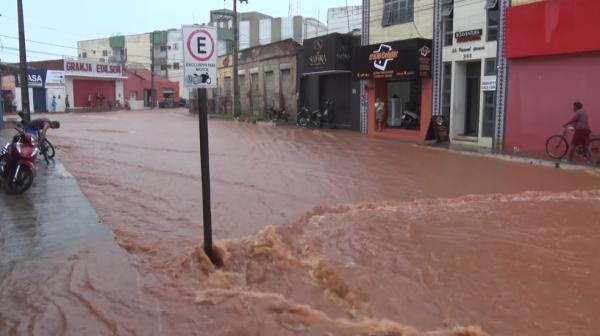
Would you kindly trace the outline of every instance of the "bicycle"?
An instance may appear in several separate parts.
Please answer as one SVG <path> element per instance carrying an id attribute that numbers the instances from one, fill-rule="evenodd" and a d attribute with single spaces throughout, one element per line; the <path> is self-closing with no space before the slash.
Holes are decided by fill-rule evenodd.
<path id="1" fill-rule="evenodd" d="M 572 137 L 574 131 L 574 127 L 565 127 L 563 133 L 550 136 L 546 141 L 546 154 L 553 159 L 560 160 L 564 158 L 569 151 L 570 147 L 568 139 Z M 587 147 L 587 154 L 582 146 L 577 146 L 575 153 L 585 158 L 587 162 L 593 165 L 596 164 L 600 165 L 600 137 L 590 135 Z"/>

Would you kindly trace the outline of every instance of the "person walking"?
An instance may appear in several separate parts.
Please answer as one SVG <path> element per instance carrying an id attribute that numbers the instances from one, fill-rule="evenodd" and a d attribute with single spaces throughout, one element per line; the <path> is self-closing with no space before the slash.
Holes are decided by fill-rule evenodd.
<path id="1" fill-rule="evenodd" d="M 591 153 L 589 152 L 588 145 L 589 137 L 591 133 L 587 112 L 583 108 L 583 104 L 580 102 L 576 102 L 573 104 L 573 108 L 575 115 L 562 127 L 566 127 L 572 125 L 575 129 L 574 135 L 573 135 L 568 158 L 569 161 L 573 161 L 573 158 L 576 148 L 583 145 L 583 150 L 588 159 L 591 159 Z"/>
<path id="2" fill-rule="evenodd" d="M 69 112 L 70 106 L 69 96 L 68 93 L 65 97 L 65 112 Z"/>
<path id="3" fill-rule="evenodd" d="M 56 113 L 56 109 L 57 105 L 56 96 L 53 96 L 51 104 L 52 109 L 52 113 Z"/>

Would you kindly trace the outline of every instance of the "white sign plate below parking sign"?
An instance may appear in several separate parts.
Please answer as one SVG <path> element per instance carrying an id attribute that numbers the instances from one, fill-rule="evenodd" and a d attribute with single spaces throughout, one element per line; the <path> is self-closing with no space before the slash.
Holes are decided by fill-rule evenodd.
<path id="1" fill-rule="evenodd" d="M 216 28 L 208 26 L 182 26 L 183 45 L 184 55 L 184 79 L 185 87 L 190 88 L 217 88 L 217 35 Z"/>

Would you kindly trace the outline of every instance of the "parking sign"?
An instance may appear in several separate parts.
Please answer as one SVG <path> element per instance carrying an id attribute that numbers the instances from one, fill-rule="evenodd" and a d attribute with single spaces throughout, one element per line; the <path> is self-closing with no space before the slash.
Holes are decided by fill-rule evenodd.
<path id="1" fill-rule="evenodd" d="M 215 27 L 205 26 L 182 26 L 184 53 L 184 83 L 187 88 L 217 88 L 217 35 Z"/>

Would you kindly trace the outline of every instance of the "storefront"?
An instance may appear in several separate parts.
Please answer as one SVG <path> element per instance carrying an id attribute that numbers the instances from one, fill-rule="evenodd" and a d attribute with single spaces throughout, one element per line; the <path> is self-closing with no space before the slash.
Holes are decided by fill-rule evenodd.
<path id="1" fill-rule="evenodd" d="M 544 156 L 546 139 L 551 135 L 562 132 L 561 126 L 573 116 L 573 102 L 578 101 L 582 103 L 589 116 L 590 127 L 595 135 L 600 131 L 600 26 L 597 22 L 600 11 L 600 0 L 554 0 L 508 8 L 507 21 L 506 55 L 510 60 L 508 86 L 505 144 L 504 149 L 508 153 Z"/>
<path id="2" fill-rule="evenodd" d="M 497 58 L 498 48 L 497 41 L 502 23 L 500 19 L 501 1 L 493 0 L 456 5 L 453 0 L 446 0 L 439 3 L 441 16 L 442 28 L 438 43 L 442 47 L 441 80 L 441 89 L 437 100 L 441 101 L 441 114 L 449 120 L 450 139 L 452 143 L 490 149 L 492 148 L 497 126 L 502 128 L 502 121 L 496 121 L 497 82 L 498 66 Z"/>
<path id="3" fill-rule="evenodd" d="M 46 75 L 46 70 L 38 70 L 28 69 L 27 72 L 28 78 L 29 104 L 31 112 L 38 113 L 47 112 L 47 107 L 45 83 Z M 15 91 L 17 104 L 17 110 L 22 110 L 21 91 L 20 77 L 17 75 L 15 78 L 16 87 Z"/>
<path id="4" fill-rule="evenodd" d="M 356 80 L 368 80 L 365 89 L 366 100 L 368 104 L 368 134 L 376 136 L 396 138 L 417 142 L 423 142 L 426 138 L 432 113 L 431 104 L 432 91 L 431 74 L 431 40 L 423 39 L 410 39 L 405 40 L 382 43 L 356 48 L 353 55 L 353 75 Z M 376 114 L 374 105 L 377 98 L 384 103 L 383 129 L 379 130 L 377 126 Z"/>
<path id="5" fill-rule="evenodd" d="M 140 109 L 151 106 L 152 79 L 150 71 L 146 69 L 126 71 L 124 71 L 125 78 L 124 85 L 125 100 L 128 102 L 131 109 Z M 154 91 L 157 96 L 157 102 L 160 107 L 174 107 L 179 105 L 179 83 L 167 80 L 162 77 L 154 75 Z"/>
<path id="6" fill-rule="evenodd" d="M 360 108 L 359 81 L 352 78 L 352 55 L 353 45 L 359 45 L 359 38 L 348 34 L 334 33 L 310 39 L 304 40 L 302 49 L 299 54 L 300 90 L 299 108 L 305 107 L 311 111 L 318 109 L 323 111 L 328 101 L 330 113 L 328 120 L 324 120 L 324 126 L 360 131 Z"/>
<path id="7" fill-rule="evenodd" d="M 78 60 L 65 60 L 65 74 L 66 94 L 72 98 L 71 103 L 73 108 L 78 109 L 108 110 L 117 104 L 117 100 L 123 105 L 123 81 L 126 77 L 121 74 L 123 70 L 121 64 L 109 63 L 101 63 Z"/>

